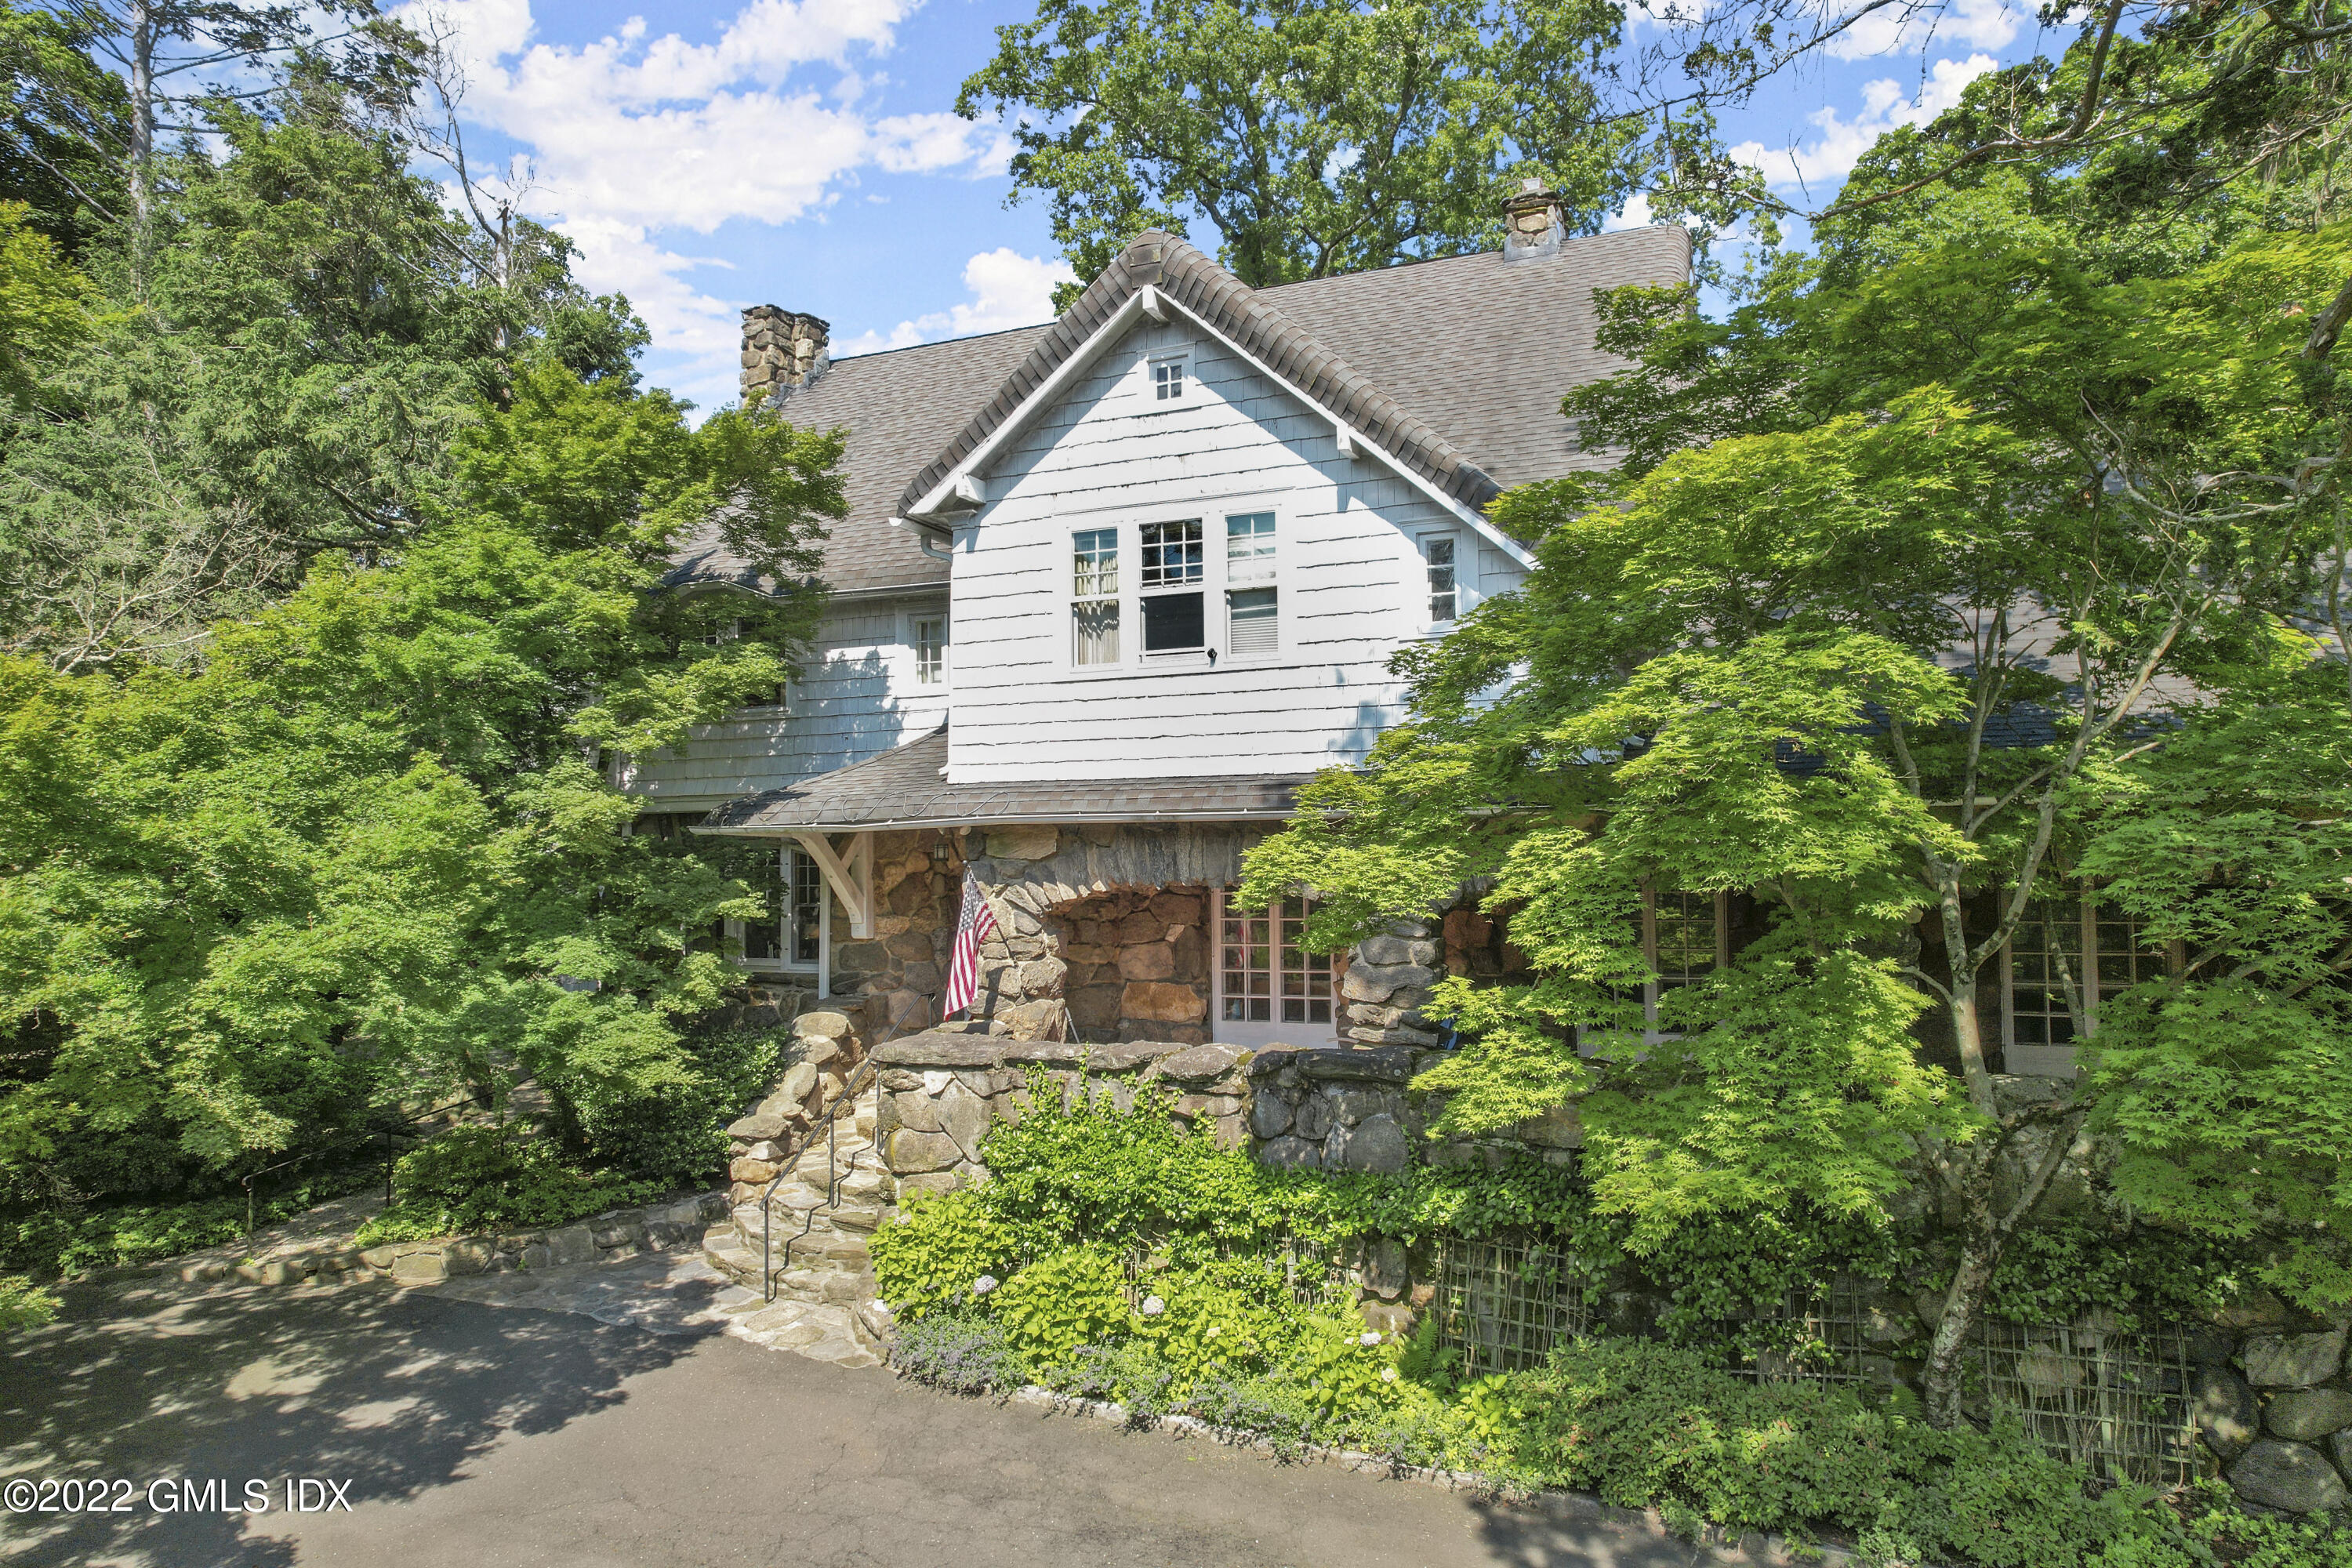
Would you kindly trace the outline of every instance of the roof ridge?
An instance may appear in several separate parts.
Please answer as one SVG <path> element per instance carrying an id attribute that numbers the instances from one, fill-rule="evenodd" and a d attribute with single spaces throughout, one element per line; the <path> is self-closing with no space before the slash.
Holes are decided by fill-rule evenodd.
<path id="1" fill-rule="evenodd" d="M 1500 493 L 1500 486 L 1448 437 L 1397 401 L 1300 323 L 1181 237 L 1156 228 L 1139 233 L 1068 307 L 989 400 L 903 490 L 898 508 L 908 512 L 1045 385 L 1056 369 L 1094 337 L 1128 300 L 1146 287 L 1156 287 L 1257 356 L 1310 402 L 1354 428 L 1456 500 L 1475 510 Z"/>

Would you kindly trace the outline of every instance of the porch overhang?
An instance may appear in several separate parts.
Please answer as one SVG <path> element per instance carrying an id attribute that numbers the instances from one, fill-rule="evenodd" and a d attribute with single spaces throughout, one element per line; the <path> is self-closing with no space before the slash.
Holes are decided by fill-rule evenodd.
<path id="1" fill-rule="evenodd" d="M 1312 774 L 1255 774 L 1116 780 L 1044 780 L 950 784 L 941 775 L 948 757 L 945 725 L 929 734 L 873 759 L 722 806 L 690 830 L 700 835 L 782 837 L 814 835 L 1029 825 L 1282 822 L 1295 812 L 1297 791 Z"/>

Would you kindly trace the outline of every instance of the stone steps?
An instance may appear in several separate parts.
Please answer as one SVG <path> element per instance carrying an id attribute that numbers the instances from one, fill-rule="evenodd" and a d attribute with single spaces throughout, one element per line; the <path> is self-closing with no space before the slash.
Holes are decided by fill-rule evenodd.
<path id="1" fill-rule="evenodd" d="M 876 1290 L 866 1241 L 887 1217 L 897 1191 L 875 1140 L 876 1117 L 870 1109 L 861 1109 L 853 1119 L 845 1115 L 830 1144 L 821 1130 L 793 1155 L 782 1178 L 763 1198 L 756 1190 L 704 1236 L 703 1255 L 711 1267 L 748 1289 L 772 1291 L 776 1301 L 843 1310 L 872 1305 Z M 769 1279 L 761 1280 L 762 1224 L 767 1227 Z M 856 1329 L 861 1343 L 872 1342 L 871 1329 L 861 1321 Z"/>

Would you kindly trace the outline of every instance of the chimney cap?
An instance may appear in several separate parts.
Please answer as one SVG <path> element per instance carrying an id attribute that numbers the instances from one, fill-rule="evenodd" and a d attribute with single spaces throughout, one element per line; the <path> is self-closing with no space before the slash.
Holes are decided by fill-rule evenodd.
<path id="1" fill-rule="evenodd" d="M 1536 176 L 1523 177 L 1519 191 L 1504 202 L 1504 260 L 1513 261 L 1557 255 L 1565 237 L 1564 204 L 1559 194 Z"/>

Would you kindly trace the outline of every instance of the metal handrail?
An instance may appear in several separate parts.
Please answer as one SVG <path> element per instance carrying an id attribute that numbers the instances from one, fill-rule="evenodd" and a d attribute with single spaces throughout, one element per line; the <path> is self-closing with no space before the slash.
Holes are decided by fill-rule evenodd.
<path id="1" fill-rule="evenodd" d="M 288 1159 L 260 1167 L 239 1179 L 247 1199 L 247 1221 L 244 1236 L 249 1239 L 257 1228 L 256 1194 L 253 1184 L 258 1176 L 298 1164 L 322 1154 L 381 1138 L 384 1141 L 385 1201 L 387 1207 L 393 1202 L 391 1142 L 394 1137 L 406 1135 L 402 1130 L 475 1102 L 469 1096 L 395 1122 L 384 1122 L 336 1142 L 317 1145 Z"/>
<path id="2" fill-rule="evenodd" d="M 783 1259 L 788 1268 L 793 1246 L 810 1234 L 819 1209 L 838 1207 L 841 1176 L 837 1142 L 838 1118 L 845 1109 L 854 1107 L 865 1076 L 873 1072 L 877 1080 L 877 1121 L 872 1146 L 878 1148 L 881 1132 L 877 1058 L 871 1054 L 853 1069 L 842 1090 L 782 1163 L 761 1193 L 762 1240 L 761 1272 L 763 1302 L 776 1300 L 776 1269 L 772 1266 L 772 1194 L 813 1143 L 821 1126 L 826 1133 L 828 1151 L 828 1179 L 825 1203 L 804 1213 L 801 1229 L 786 1240 Z"/>

